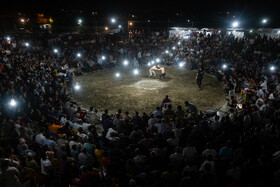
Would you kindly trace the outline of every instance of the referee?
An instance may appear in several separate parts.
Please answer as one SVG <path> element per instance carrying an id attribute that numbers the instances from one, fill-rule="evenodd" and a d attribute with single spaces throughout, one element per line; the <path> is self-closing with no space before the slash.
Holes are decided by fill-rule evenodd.
<path id="1" fill-rule="evenodd" d="M 199 69 L 196 76 L 197 84 L 200 89 L 201 89 L 201 83 L 203 78 L 204 72 L 202 68 L 203 67 L 199 67 Z"/>

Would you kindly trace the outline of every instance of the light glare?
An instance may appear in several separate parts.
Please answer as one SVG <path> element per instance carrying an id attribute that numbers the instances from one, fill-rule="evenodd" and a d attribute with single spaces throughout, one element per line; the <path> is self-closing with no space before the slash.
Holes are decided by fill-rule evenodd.
<path id="1" fill-rule="evenodd" d="M 80 86 L 76 81 L 76 83 L 74 87 L 75 90 L 80 90 Z"/>
<path id="2" fill-rule="evenodd" d="M 232 26 L 234 27 L 238 27 L 239 25 L 240 24 L 236 21 L 234 22 L 233 22 Z"/>
<path id="3" fill-rule="evenodd" d="M 9 102 L 10 106 L 12 106 L 13 107 L 17 105 L 17 102 L 13 99 L 11 99 L 10 104 Z"/>
<path id="4" fill-rule="evenodd" d="M 139 73 L 139 72 L 136 68 L 133 72 L 134 75 L 138 75 Z"/>

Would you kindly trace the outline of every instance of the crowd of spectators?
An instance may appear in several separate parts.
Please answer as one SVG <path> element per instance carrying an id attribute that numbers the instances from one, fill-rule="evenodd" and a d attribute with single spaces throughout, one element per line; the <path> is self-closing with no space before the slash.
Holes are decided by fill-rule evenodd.
<path id="1" fill-rule="evenodd" d="M 130 32 L 129 38 L 122 38 L 98 33 L 88 34 L 64 34 L 45 37 L 18 34 L 7 38 L 1 38 L 0 86 L 0 149 L 1 167 L 0 186 L 19 186 L 26 184 L 33 186 L 43 185 L 48 186 L 118 186 L 264 186 L 279 186 L 280 165 L 279 116 L 279 105 L 280 91 L 277 68 L 272 72 L 268 69 L 269 65 L 276 64 L 280 49 L 280 40 L 257 36 L 253 38 L 237 38 L 220 34 L 207 35 L 195 33 L 187 40 L 169 37 L 167 32 L 157 32 L 147 35 L 143 31 Z M 179 106 L 172 106 L 172 96 L 167 97 L 155 107 L 155 111 L 147 111 L 140 114 L 134 111 L 110 110 L 99 111 L 93 107 L 88 110 L 83 109 L 71 96 L 73 76 L 79 76 L 86 72 L 92 72 L 121 65 L 123 59 L 137 60 L 142 65 L 159 56 L 165 65 L 175 65 L 182 60 L 186 62 L 185 68 L 194 69 L 201 66 L 207 72 L 217 75 L 218 79 L 225 82 L 225 94 L 234 89 L 234 93 L 229 100 L 229 112 L 199 111 L 195 104 L 188 101 Z M 236 94 L 243 96 L 242 103 L 237 103 Z M 11 98 L 18 102 L 16 106 L 8 104 Z M 225 70 L 220 67 L 225 62 L 230 68 Z M 167 108 L 160 107 L 162 103 L 168 103 Z M 106 61 L 101 58 L 105 53 L 107 57 Z M 57 54 L 52 50 L 58 49 Z M 166 55 L 165 50 L 171 52 Z M 75 56 L 79 52 L 81 57 Z"/>

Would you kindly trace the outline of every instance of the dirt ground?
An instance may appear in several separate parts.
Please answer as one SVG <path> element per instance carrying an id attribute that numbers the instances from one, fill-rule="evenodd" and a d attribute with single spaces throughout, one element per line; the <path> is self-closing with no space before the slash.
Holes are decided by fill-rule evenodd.
<path id="1" fill-rule="evenodd" d="M 172 102 L 172 108 L 176 111 L 178 105 L 182 105 L 185 110 L 184 101 L 188 100 L 196 105 L 200 111 L 214 108 L 219 109 L 224 105 L 226 96 L 223 91 L 223 83 L 218 81 L 215 77 L 205 74 L 202 83 L 202 89 L 200 90 L 197 85 L 195 80 L 196 72 L 176 67 L 166 67 L 166 78 L 162 80 L 159 79 L 160 72 L 157 72 L 157 78 L 148 78 L 149 72 L 147 67 L 143 67 L 139 68 L 139 75 L 133 75 L 131 68 L 127 67 L 125 69 L 117 68 L 102 70 L 82 75 L 74 78 L 74 82 L 78 82 L 81 86 L 80 90 L 74 93 L 74 97 L 81 106 L 82 107 L 87 109 L 91 106 L 98 109 L 102 113 L 106 107 L 109 111 L 109 113 L 115 113 L 119 108 L 124 112 L 128 110 L 130 114 L 134 114 L 137 110 L 140 114 L 144 112 L 149 113 L 154 111 L 156 107 L 161 105 L 161 101 L 164 99 L 165 95 L 168 95 Z M 115 76 L 116 71 L 120 73 L 120 78 Z"/>

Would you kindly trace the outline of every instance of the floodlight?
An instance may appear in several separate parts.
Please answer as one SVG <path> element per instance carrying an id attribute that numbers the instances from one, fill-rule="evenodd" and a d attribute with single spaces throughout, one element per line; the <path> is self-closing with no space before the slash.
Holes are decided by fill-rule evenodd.
<path id="1" fill-rule="evenodd" d="M 156 58 L 156 62 L 159 63 L 160 61 L 160 59 L 158 58 Z"/>
<path id="2" fill-rule="evenodd" d="M 77 53 L 77 57 L 81 57 L 81 53 Z"/>
<path id="3" fill-rule="evenodd" d="M 167 54 L 170 52 L 167 50 L 164 52 Z"/>
<path id="4" fill-rule="evenodd" d="M 123 63 L 126 67 L 129 63 L 128 60 L 124 60 Z"/>
<path id="5" fill-rule="evenodd" d="M 6 40 L 10 41 L 12 39 L 8 36 L 7 35 Z"/>
<path id="6" fill-rule="evenodd" d="M 270 68 L 271 71 L 274 71 L 276 69 L 275 66 L 272 65 Z"/>
<path id="7" fill-rule="evenodd" d="M 174 50 L 177 48 L 174 46 L 171 48 Z"/>
<path id="8" fill-rule="evenodd" d="M 239 22 L 235 21 L 234 21 L 232 25 L 234 27 L 238 27 L 239 26 Z"/>
<path id="9" fill-rule="evenodd" d="M 185 63 L 184 62 L 180 62 L 179 65 L 180 69 L 181 68 L 183 67 Z"/>
<path id="10" fill-rule="evenodd" d="M 104 55 L 100 58 L 103 60 L 107 59 L 106 58 Z"/>
<path id="11" fill-rule="evenodd" d="M 222 68 L 225 69 L 227 68 L 227 65 L 225 64 L 223 64 Z"/>
<path id="12" fill-rule="evenodd" d="M 12 98 L 9 103 L 10 106 L 15 107 L 17 105 L 17 101 L 16 103 L 15 99 Z"/>
<path id="13" fill-rule="evenodd" d="M 254 31 L 252 29 L 248 32 L 252 33 Z"/>
<path id="14" fill-rule="evenodd" d="M 118 78 L 120 77 L 120 73 L 118 72 L 114 75 Z"/>
<path id="15" fill-rule="evenodd" d="M 81 87 L 80 86 L 77 81 L 75 85 L 74 84 L 74 88 L 76 91 L 80 90 Z"/>
<path id="16" fill-rule="evenodd" d="M 262 22 L 263 24 L 267 23 L 267 19 L 263 19 Z"/>
<path id="17" fill-rule="evenodd" d="M 116 21 L 116 19 L 115 18 L 111 18 L 111 23 L 115 23 Z"/>
<path id="18" fill-rule="evenodd" d="M 27 41 L 25 44 L 26 48 L 27 47 L 30 45 Z"/>
<path id="19" fill-rule="evenodd" d="M 54 53 L 58 53 L 58 49 L 54 49 L 54 51 L 53 49 Z"/>
<path id="20" fill-rule="evenodd" d="M 151 64 L 153 65 L 155 63 L 152 59 Z"/>
<path id="21" fill-rule="evenodd" d="M 151 66 L 151 63 L 149 61 L 148 66 Z"/>
<path id="22" fill-rule="evenodd" d="M 120 28 L 122 28 L 122 26 L 120 25 L 117 26 Z"/>
<path id="23" fill-rule="evenodd" d="M 182 44 L 180 43 L 182 42 L 178 42 L 178 45 Z"/>
<path id="24" fill-rule="evenodd" d="M 139 72 L 136 68 L 133 72 L 134 75 L 138 75 L 139 73 Z"/>

